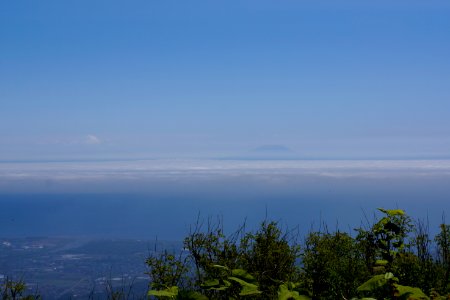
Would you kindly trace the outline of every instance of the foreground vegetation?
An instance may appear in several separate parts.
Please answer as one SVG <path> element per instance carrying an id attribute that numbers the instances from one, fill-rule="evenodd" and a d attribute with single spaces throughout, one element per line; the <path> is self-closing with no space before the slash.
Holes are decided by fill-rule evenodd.
<path id="1" fill-rule="evenodd" d="M 442 224 L 439 233 L 434 237 L 430 236 L 427 223 L 413 220 L 400 209 L 391 210 L 379 209 L 379 216 L 372 224 L 358 228 L 354 232 L 330 231 L 325 224 L 318 230 L 313 230 L 301 241 L 296 231 L 283 230 L 277 222 L 263 221 L 256 232 L 246 232 L 245 225 L 231 235 L 225 234 L 220 221 L 216 222 L 209 221 L 204 224 L 198 221 L 184 241 L 184 251 L 177 253 L 163 252 L 149 257 L 146 262 L 150 279 L 148 295 L 143 297 L 162 299 L 278 299 L 414 299 L 450 299 L 450 225 Z M 38 295 L 26 295 L 25 284 L 20 281 L 4 280 L 0 292 L 1 299 L 38 299 Z M 127 293 L 111 291 L 108 297 L 112 299 L 127 299 Z"/>

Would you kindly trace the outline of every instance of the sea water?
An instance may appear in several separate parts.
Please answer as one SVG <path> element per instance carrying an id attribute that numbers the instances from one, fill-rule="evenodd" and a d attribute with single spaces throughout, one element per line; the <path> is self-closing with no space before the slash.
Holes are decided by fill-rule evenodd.
<path id="1" fill-rule="evenodd" d="M 244 223 L 249 230 L 256 228 L 261 221 L 268 219 L 277 221 L 286 228 L 296 228 L 302 233 L 319 228 L 325 224 L 332 230 L 337 228 L 351 232 L 360 225 L 366 226 L 373 222 L 377 207 L 404 209 L 413 218 L 428 221 L 432 232 L 437 231 L 444 215 L 450 214 L 450 161 L 243 161 L 207 160 L 137 160 L 133 161 L 73 162 L 52 162 L 0 163 L 0 237 L 47 236 L 76 236 L 161 239 L 172 240 L 181 240 L 197 221 L 213 220 L 223 222 L 225 229 L 230 233 Z"/>

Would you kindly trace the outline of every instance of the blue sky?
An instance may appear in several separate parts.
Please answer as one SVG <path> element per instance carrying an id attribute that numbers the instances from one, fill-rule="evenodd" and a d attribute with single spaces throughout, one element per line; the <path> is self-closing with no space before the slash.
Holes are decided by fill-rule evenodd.
<path id="1" fill-rule="evenodd" d="M 176 157 L 216 157 L 242 155 L 261 145 L 285 145 L 301 158 L 450 158 L 450 1 L 373 1 L 56 1 L 1 1 L 0 7 L 0 160 L 24 160 Z"/>

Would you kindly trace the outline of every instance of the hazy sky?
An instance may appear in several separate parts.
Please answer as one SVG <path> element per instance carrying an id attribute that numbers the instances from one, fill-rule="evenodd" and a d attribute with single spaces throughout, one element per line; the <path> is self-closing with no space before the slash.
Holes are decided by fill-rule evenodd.
<path id="1" fill-rule="evenodd" d="M 300 157 L 313 158 L 450 158 L 450 1 L 444 1 L 167 1 L 82 1 L 24 1 L 0 2 L 0 160 L 103 158 L 179 157 L 184 156 L 215 157 L 244 154 L 260 145 L 284 145 Z"/>

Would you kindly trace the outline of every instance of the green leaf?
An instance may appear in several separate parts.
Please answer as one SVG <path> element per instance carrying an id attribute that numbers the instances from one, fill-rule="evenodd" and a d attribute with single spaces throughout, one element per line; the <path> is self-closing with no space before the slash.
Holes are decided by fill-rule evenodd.
<path id="1" fill-rule="evenodd" d="M 259 291 L 256 287 L 256 289 L 244 287 L 239 294 L 241 296 L 248 296 L 261 294 L 263 292 Z"/>
<path id="2" fill-rule="evenodd" d="M 216 265 L 212 265 L 213 269 L 214 268 L 220 269 L 225 271 L 229 271 L 229 268 L 225 266 L 214 264 Z"/>
<path id="3" fill-rule="evenodd" d="M 208 290 L 222 291 L 226 290 L 230 287 L 226 286 L 222 286 L 218 287 L 213 287 Z"/>
<path id="4" fill-rule="evenodd" d="M 257 287 L 255 284 L 249 283 L 246 281 L 236 277 L 231 276 L 229 277 L 228 278 L 228 279 L 234 281 L 238 283 L 243 287 L 247 286 L 248 287 L 254 287 L 258 288 Z"/>
<path id="5" fill-rule="evenodd" d="M 177 300 L 208 300 L 208 297 L 198 292 L 194 291 L 183 291 L 178 294 Z"/>
<path id="6" fill-rule="evenodd" d="M 250 274 L 246 271 L 242 269 L 233 269 L 232 272 L 232 276 L 235 277 L 240 278 L 248 282 L 254 282 L 255 280 L 255 278 Z"/>
<path id="7" fill-rule="evenodd" d="M 398 295 L 400 299 L 416 300 L 428 300 L 429 298 L 424 294 L 420 288 L 398 285 L 399 284 L 394 284 L 395 287 L 398 292 Z"/>
<path id="8" fill-rule="evenodd" d="M 204 288 L 208 288 L 218 286 L 220 285 L 220 281 L 217 279 L 210 279 L 212 280 L 208 280 L 201 284 L 201 287 Z"/>
<path id="9" fill-rule="evenodd" d="M 291 299 L 298 300 L 310 300 L 310 298 L 306 296 L 302 295 L 301 295 L 296 291 L 290 290 L 288 286 L 288 284 L 283 284 L 279 286 L 278 295 L 278 300 L 287 300 Z"/>
<path id="10" fill-rule="evenodd" d="M 174 298 L 178 295 L 178 288 L 177 286 L 173 286 L 163 290 L 150 290 L 148 293 L 149 296 L 165 297 L 169 297 Z"/>
<path id="11" fill-rule="evenodd" d="M 246 281 L 236 277 L 230 276 L 228 279 L 232 281 L 237 282 L 242 288 L 241 293 L 240 291 L 239 295 L 243 296 L 260 294 L 261 293 L 258 289 L 258 286 L 254 284 L 247 282 Z"/>
<path id="12" fill-rule="evenodd" d="M 390 216 L 401 215 L 405 215 L 405 212 L 404 211 L 400 209 L 388 210 L 382 208 L 378 208 L 378 210 Z"/>
<path id="13" fill-rule="evenodd" d="M 386 260 L 376 260 L 375 265 L 380 266 L 386 266 L 388 263 L 388 261 Z"/>
<path id="14" fill-rule="evenodd" d="M 393 279 L 395 280 L 396 279 L 393 273 L 389 272 L 388 272 L 384 274 L 384 277 L 386 280 Z"/>
<path id="15" fill-rule="evenodd" d="M 359 292 L 371 292 L 380 288 L 384 286 L 387 282 L 387 278 L 385 278 L 385 274 L 379 274 L 381 275 L 376 275 L 371 278 L 358 287 L 357 290 Z"/>

